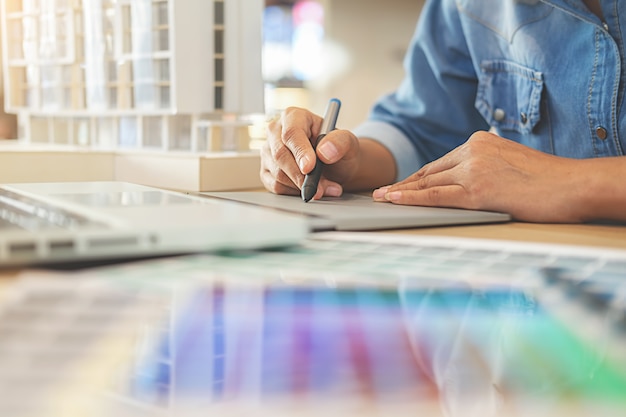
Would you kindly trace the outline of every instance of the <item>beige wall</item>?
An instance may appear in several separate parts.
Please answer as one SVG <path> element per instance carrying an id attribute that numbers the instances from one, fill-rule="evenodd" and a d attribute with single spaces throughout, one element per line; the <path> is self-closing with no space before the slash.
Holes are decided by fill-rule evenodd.
<path id="1" fill-rule="evenodd" d="M 424 0 L 323 0 L 326 10 L 327 35 L 329 40 L 347 54 L 347 60 L 339 65 L 342 69 L 340 74 L 320 86 L 311 85 L 311 110 L 322 113 L 329 97 L 336 97 L 342 100 L 342 107 L 338 127 L 343 128 L 352 128 L 365 119 L 372 103 L 380 96 L 394 90 L 403 77 L 402 58 L 412 35 Z"/>

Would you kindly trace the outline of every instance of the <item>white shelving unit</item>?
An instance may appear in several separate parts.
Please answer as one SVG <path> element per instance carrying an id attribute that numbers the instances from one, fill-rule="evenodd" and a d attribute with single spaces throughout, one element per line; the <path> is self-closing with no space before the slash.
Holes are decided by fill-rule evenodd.
<path id="1" fill-rule="evenodd" d="M 20 138 L 27 143 L 78 146 L 96 150 L 205 153 L 210 152 L 248 152 L 250 116 L 263 114 L 263 83 L 261 69 L 261 53 L 263 0 L 2 0 L 2 34 L 6 111 L 18 114 Z"/>

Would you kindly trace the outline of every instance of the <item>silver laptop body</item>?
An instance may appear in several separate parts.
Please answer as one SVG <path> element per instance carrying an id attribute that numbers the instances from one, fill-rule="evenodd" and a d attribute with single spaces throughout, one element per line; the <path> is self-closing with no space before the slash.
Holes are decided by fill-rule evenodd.
<path id="1" fill-rule="evenodd" d="M 123 182 L 73 182 L 69 183 L 36 183 L 6 184 L 0 186 L 0 266 L 152 256 L 229 249 L 241 249 L 290 245 L 301 241 L 308 233 L 308 224 L 303 217 L 219 199 L 210 199 Z"/>

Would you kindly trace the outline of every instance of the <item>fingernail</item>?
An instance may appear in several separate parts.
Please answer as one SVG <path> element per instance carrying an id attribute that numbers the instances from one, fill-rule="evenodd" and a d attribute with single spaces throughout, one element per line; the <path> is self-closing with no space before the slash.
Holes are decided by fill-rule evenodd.
<path id="1" fill-rule="evenodd" d="M 304 172 L 309 161 L 308 155 L 307 157 L 306 155 L 301 157 L 298 163 L 299 167 L 301 172 Z"/>
<path id="2" fill-rule="evenodd" d="M 373 198 L 377 200 L 385 200 L 385 195 L 390 187 L 387 186 L 379 188 L 373 191 Z"/>
<path id="3" fill-rule="evenodd" d="M 339 197 L 342 195 L 342 191 L 343 191 L 341 187 L 336 185 L 331 185 L 325 188 L 324 195 L 332 197 Z"/>
<path id="4" fill-rule="evenodd" d="M 317 148 L 319 152 L 326 160 L 334 162 L 338 155 L 338 150 L 333 143 L 329 142 L 324 142 Z"/>
<path id="5" fill-rule="evenodd" d="M 392 192 L 388 193 L 385 195 L 385 199 L 388 201 L 395 202 L 399 201 L 401 196 L 401 192 L 397 191 Z"/>

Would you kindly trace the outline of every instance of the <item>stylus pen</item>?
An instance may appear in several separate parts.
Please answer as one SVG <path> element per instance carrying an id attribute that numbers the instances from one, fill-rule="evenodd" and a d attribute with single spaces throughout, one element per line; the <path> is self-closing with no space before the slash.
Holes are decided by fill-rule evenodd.
<path id="1" fill-rule="evenodd" d="M 338 99 L 332 98 L 328 103 L 320 130 L 319 134 L 312 145 L 315 150 L 319 142 L 331 131 L 335 129 L 335 125 L 337 120 L 341 103 Z M 301 191 L 301 195 L 304 202 L 310 201 L 316 194 L 322 170 L 324 164 L 316 156 L 316 162 L 312 171 L 308 174 L 305 177 Z"/>

